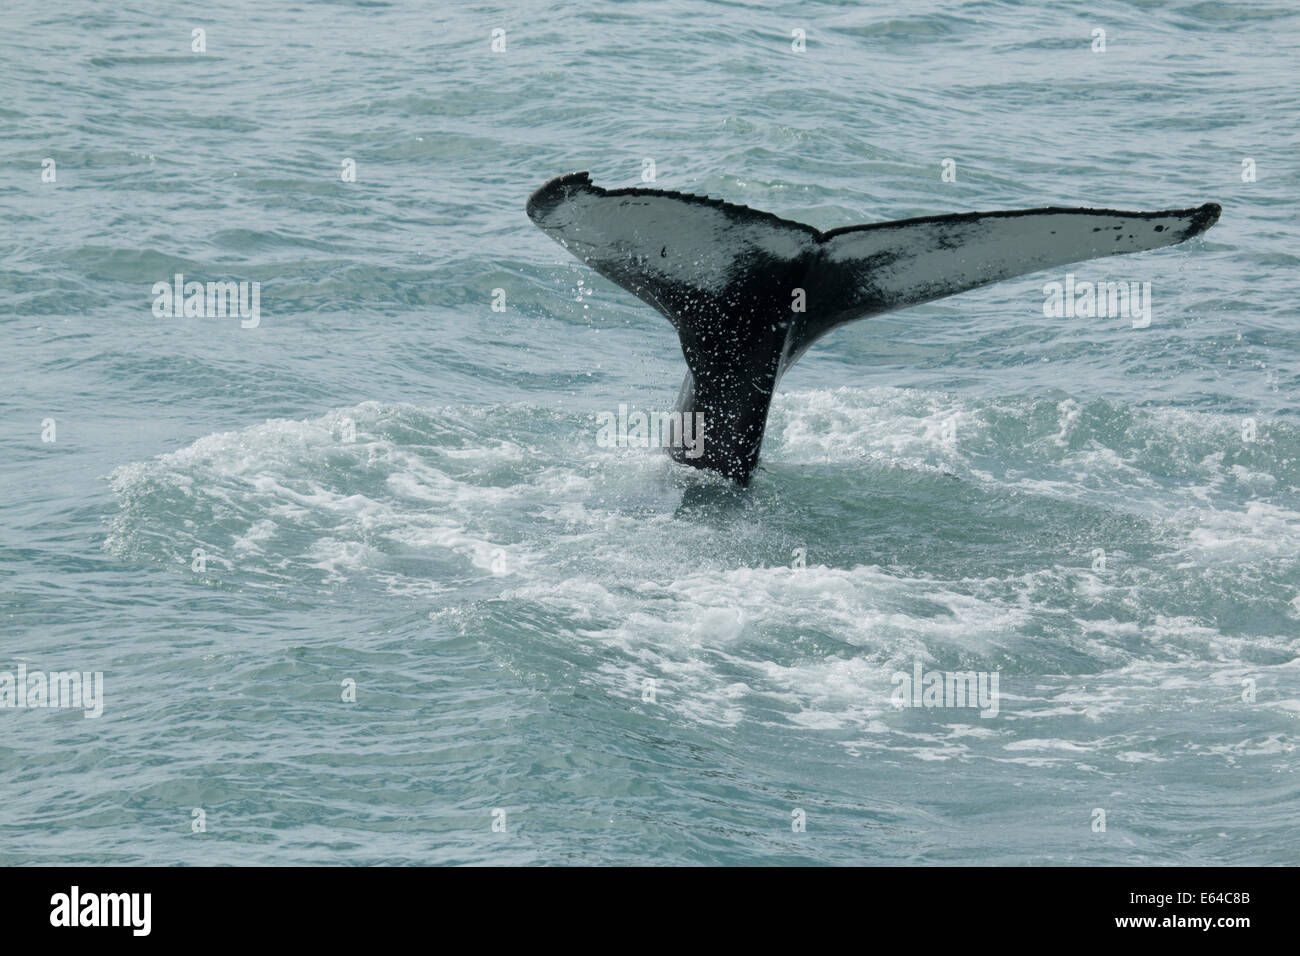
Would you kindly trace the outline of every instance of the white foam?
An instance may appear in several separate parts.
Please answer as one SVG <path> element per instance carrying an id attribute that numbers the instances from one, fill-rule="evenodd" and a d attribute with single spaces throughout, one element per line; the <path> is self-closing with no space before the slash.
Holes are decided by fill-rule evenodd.
<path id="1" fill-rule="evenodd" d="M 950 578 L 873 566 L 747 566 L 734 553 L 786 555 L 786 539 L 771 537 L 761 516 L 729 519 L 724 529 L 675 516 L 682 470 L 661 455 L 620 455 L 592 447 L 576 459 L 569 439 L 500 434 L 504 426 L 488 409 L 424 409 L 367 403 L 308 421 L 278 421 L 200 439 L 183 450 L 118 469 L 111 478 L 123 505 L 110 536 L 111 549 L 155 556 L 169 565 L 188 560 L 190 546 L 212 545 L 213 566 L 253 587 L 303 583 L 306 568 L 325 586 L 368 581 L 395 593 L 437 601 L 429 616 L 465 631 L 482 618 L 466 593 L 498 598 L 480 614 L 521 607 L 551 622 L 537 640 L 560 642 L 589 662 L 583 678 L 625 696 L 649 676 L 660 682 L 659 706 L 680 719 L 731 727 L 744 719 L 828 733 L 855 730 L 854 749 L 903 745 L 919 759 L 953 759 L 1008 726 L 1025 726 L 1031 735 L 999 760 L 1056 760 L 1074 752 L 1035 730 L 1039 722 L 1075 717 L 1094 722 L 1171 698 L 1227 697 L 1263 668 L 1242 662 L 1260 652 L 1286 654 L 1293 637 L 1230 634 L 1191 614 L 1160 614 L 1152 584 L 1231 564 L 1294 563 L 1300 516 L 1275 502 L 1252 501 L 1239 508 L 1208 507 L 1184 485 L 1162 491 L 1153 526 L 1169 550 L 1141 560 L 1112 544 L 1106 573 L 1091 572 L 1085 550 L 1076 564 Z M 1123 454 L 1080 436 L 1088 412 L 1068 399 L 1047 408 L 974 402 L 910 389 L 840 389 L 778 395 L 772 449 L 785 462 L 837 460 L 907 473 L 955 472 L 996 492 L 1123 503 L 1136 484 L 1155 481 L 1137 465 L 1138 449 Z M 934 663 L 1011 661 L 1043 668 L 1060 640 L 1100 671 L 1092 676 L 1003 674 L 996 730 L 957 714 L 920 718 L 891 708 L 892 673 Z M 1187 474 L 1212 499 L 1214 481 L 1269 486 L 1255 466 L 1245 472 L 1213 453 L 1186 458 Z M 980 449 L 1002 447 L 996 421 L 1031 415 L 1038 420 L 1016 468 Z M 511 422 L 536 419 L 535 411 L 515 406 L 497 413 Z M 1220 429 L 1222 422 L 1180 418 L 1178 428 Z M 1117 752 L 1139 763 L 1147 751 L 1135 740 Z M 1060 618 L 1063 596 L 1082 608 L 1078 619 Z M 418 436 L 414 445 L 383 437 L 405 430 Z M 1289 715 L 1291 699 L 1260 705 Z M 1036 455 L 1047 456 L 1046 472 L 1030 473 Z M 1095 487 L 1114 481 L 1114 498 Z M 339 438 L 353 424 L 357 442 Z M 1300 594 L 1289 608 L 1300 618 Z"/>

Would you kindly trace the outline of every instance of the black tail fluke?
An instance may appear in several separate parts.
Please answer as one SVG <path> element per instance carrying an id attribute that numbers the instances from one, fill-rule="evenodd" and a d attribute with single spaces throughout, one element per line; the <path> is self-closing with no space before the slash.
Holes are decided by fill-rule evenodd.
<path id="1" fill-rule="evenodd" d="M 543 230 L 582 261 L 659 310 L 676 328 L 689 371 L 678 399 L 678 412 L 703 415 L 706 435 L 702 454 L 673 456 L 687 464 L 714 470 L 744 484 L 757 464 L 769 405 L 780 377 L 817 338 L 845 322 L 929 301 L 1005 279 L 1093 258 L 1169 246 L 1205 231 L 1219 218 L 1220 207 L 1212 203 L 1189 209 L 1155 212 L 1054 208 L 928 217 L 824 231 L 771 214 L 699 196 L 641 188 L 606 190 L 593 185 L 585 172 L 552 179 L 528 200 L 527 214 Z"/>

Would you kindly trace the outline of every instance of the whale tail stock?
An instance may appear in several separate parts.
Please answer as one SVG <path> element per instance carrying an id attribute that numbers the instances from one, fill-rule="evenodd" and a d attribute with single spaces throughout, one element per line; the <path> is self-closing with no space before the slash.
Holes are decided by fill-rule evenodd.
<path id="1" fill-rule="evenodd" d="M 757 464 L 768 411 L 779 378 L 818 337 L 847 322 L 948 296 L 1004 279 L 1093 258 L 1170 246 L 1203 232 L 1218 220 L 1221 207 L 1212 203 L 1189 209 L 1149 212 L 1053 207 L 1016 211 L 962 213 L 840 228 L 826 232 L 767 213 L 709 198 L 643 188 L 602 189 L 580 171 L 555 178 L 531 195 L 526 211 L 535 224 L 586 264 L 659 310 L 678 332 L 688 371 L 678 399 L 677 412 L 703 415 L 705 441 L 689 455 L 674 449 L 676 460 L 717 471 L 744 485 Z"/>

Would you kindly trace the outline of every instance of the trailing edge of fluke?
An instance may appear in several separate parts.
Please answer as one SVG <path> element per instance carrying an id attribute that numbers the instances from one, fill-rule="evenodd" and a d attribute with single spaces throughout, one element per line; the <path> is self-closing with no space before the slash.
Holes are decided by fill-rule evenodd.
<path id="1" fill-rule="evenodd" d="M 1058 207 L 934 216 L 838 228 L 826 232 L 772 214 L 710 198 L 646 188 L 604 189 L 592 184 L 586 171 L 554 178 L 529 197 L 526 212 L 535 224 L 580 260 L 660 311 L 677 329 L 688 370 L 675 409 L 683 415 L 703 415 L 705 438 L 703 450 L 670 449 L 675 459 L 746 484 L 758 461 L 769 406 L 780 378 L 818 337 L 847 322 L 948 296 L 997 281 L 1079 261 L 1173 245 L 1203 232 L 1218 220 L 1222 207 L 1211 202 L 1195 208 L 1150 212 Z M 803 312 L 791 309 L 801 291 Z"/>

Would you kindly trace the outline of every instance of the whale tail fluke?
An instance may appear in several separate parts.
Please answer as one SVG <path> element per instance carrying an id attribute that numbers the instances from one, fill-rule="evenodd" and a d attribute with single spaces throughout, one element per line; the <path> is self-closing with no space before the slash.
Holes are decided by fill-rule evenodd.
<path id="1" fill-rule="evenodd" d="M 677 329 L 689 372 L 678 400 L 678 411 L 704 413 L 708 439 L 703 455 L 678 460 L 716 470 L 744 484 L 756 465 L 770 400 L 781 375 L 818 337 L 846 322 L 933 300 L 1001 280 L 1098 257 L 1149 250 L 1177 243 L 1207 230 L 1220 216 L 1218 204 L 1158 212 L 1056 208 L 934 216 L 823 231 L 767 213 L 703 197 L 645 188 L 602 189 L 581 172 L 557 177 L 533 193 L 526 210 L 533 222 L 583 262 L 659 310 Z"/>
<path id="2" fill-rule="evenodd" d="M 941 298 L 998 281 L 1100 257 L 1145 251 L 1176 244 L 1203 232 L 1218 220 L 1221 208 L 1211 202 L 1200 207 L 1154 212 L 1050 207 L 1018 211 L 983 212 L 927 217 L 836 229 L 822 234 L 810 281 L 823 291 L 818 313 L 809 319 L 817 335 L 854 319 Z"/>

